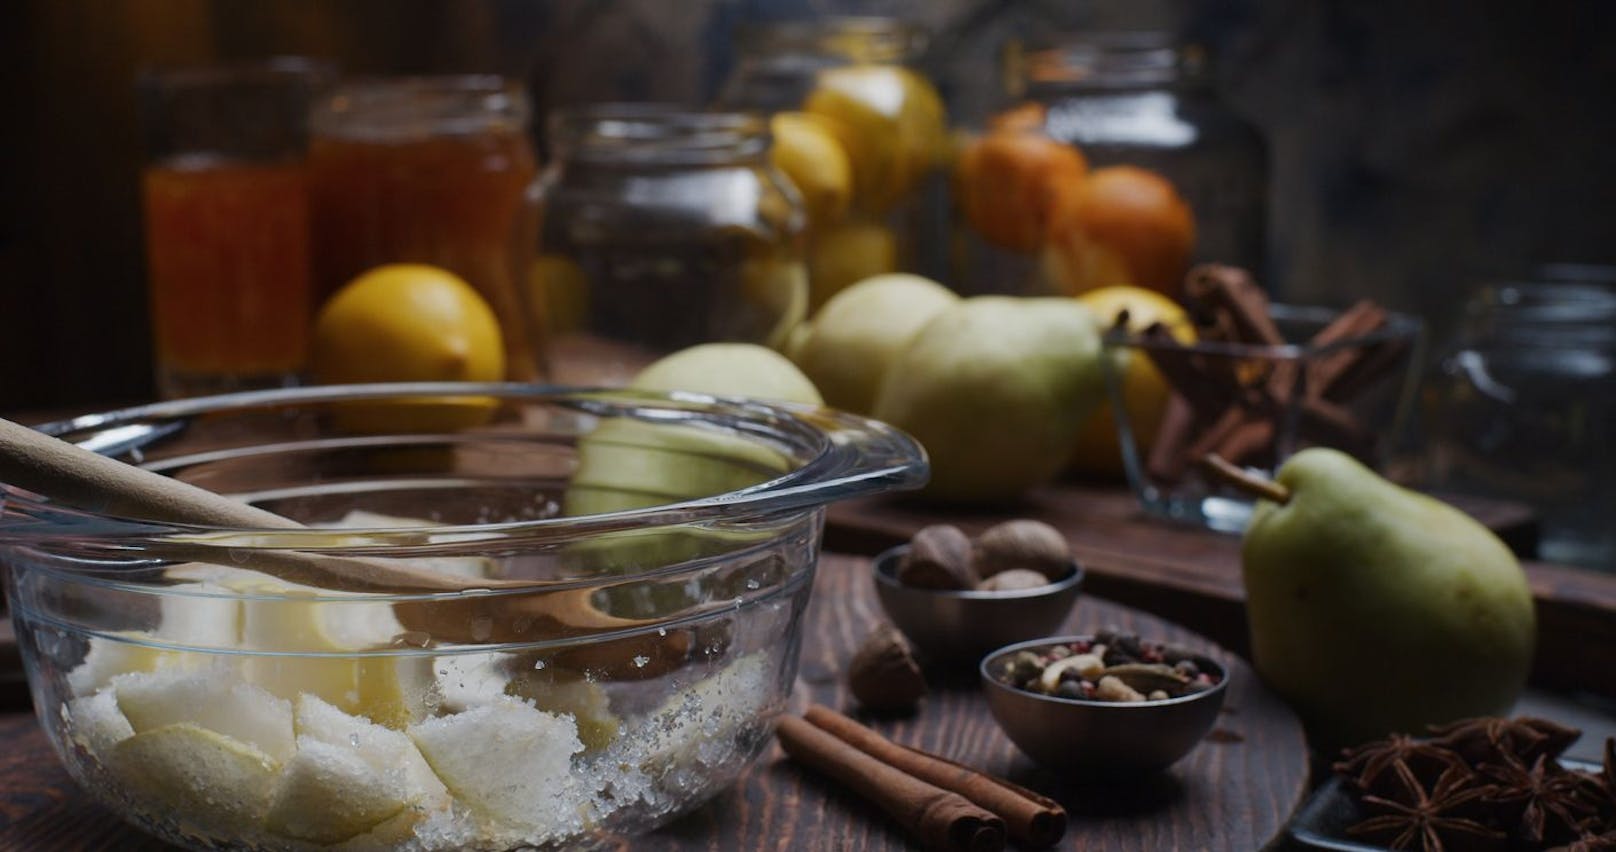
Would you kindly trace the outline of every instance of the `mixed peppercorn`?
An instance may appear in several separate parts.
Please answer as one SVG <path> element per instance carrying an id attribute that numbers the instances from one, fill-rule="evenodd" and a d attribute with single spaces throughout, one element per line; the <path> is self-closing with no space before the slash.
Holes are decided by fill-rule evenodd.
<path id="1" fill-rule="evenodd" d="M 1210 689 L 1221 681 L 1221 672 L 1206 660 L 1187 651 L 1112 630 L 1102 630 L 1091 638 L 1019 651 L 1003 660 L 996 675 L 1002 682 L 1013 687 L 1065 699 L 1116 702 L 1140 702 L 1176 698 Z"/>

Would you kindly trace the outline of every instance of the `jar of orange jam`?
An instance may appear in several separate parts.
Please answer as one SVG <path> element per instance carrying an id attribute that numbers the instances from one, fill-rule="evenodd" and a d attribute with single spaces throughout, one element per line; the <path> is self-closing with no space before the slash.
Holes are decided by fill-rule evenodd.
<path id="1" fill-rule="evenodd" d="M 445 76 L 356 80 L 337 87 L 312 110 L 309 163 L 314 291 L 319 302 L 365 271 L 386 263 L 409 262 L 441 266 L 467 280 L 487 301 L 501 322 L 509 380 L 532 380 L 542 376 L 541 352 L 522 283 L 532 260 L 533 207 L 528 195 L 538 170 L 528 130 L 529 110 L 525 91 L 520 85 L 492 76 Z"/>

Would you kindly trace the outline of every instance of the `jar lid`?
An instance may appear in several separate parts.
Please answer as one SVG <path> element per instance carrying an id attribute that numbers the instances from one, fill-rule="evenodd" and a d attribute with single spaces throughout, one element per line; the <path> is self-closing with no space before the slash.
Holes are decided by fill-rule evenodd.
<path id="1" fill-rule="evenodd" d="M 376 141 L 525 130 L 530 115 L 525 89 L 518 83 L 490 74 L 356 79 L 342 83 L 313 107 L 310 122 L 314 135 Z"/>
<path id="2" fill-rule="evenodd" d="M 743 111 L 698 111 L 674 105 L 645 103 L 611 103 L 559 110 L 549 118 L 549 136 L 561 158 L 598 164 L 649 165 L 711 164 L 751 161 L 766 155 L 771 140 L 766 119 L 758 113 Z"/>

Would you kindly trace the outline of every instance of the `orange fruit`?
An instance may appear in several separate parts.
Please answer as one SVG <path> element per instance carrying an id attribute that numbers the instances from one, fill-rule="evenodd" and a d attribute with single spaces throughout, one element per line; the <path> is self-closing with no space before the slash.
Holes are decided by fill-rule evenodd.
<path id="1" fill-rule="evenodd" d="M 1193 325 L 1186 311 L 1176 303 L 1157 292 L 1133 286 L 1118 285 L 1097 288 L 1076 297 L 1093 312 L 1102 328 L 1110 329 L 1124 309 L 1128 314 L 1127 330 L 1137 332 L 1156 322 L 1162 322 L 1179 343 L 1193 343 L 1196 337 Z M 1117 358 L 1125 413 L 1140 453 L 1147 454 L 1152 446 L 1172 391 L 1148 356 L 1137 350 L 1114 351 L 1109 357 Z M 1123 475 L 1119 433 L 1109 398 L 1080 429 L 1069 469 L 1082 475 L 1116 480 Z"/>
<path id="2" fill-rule="evenodd" d="M 1046 267 L 1065 291 L 1074 295 L 1099 286 L 1122 283 L 1148 288 L 1172 297 L 1178 295 L 1196 237 L 1195 216 L 1169 180 L 1147 169 L 1125 165 L 1098 169 L 1091 172 L 1066 205 L 1055 212 Z"/>
<path id="3" fill-rule="evenodd" d="M 1075 203 L 1072 197 L 1081 190 L 1088 163 L 1075 148 L 1033 131 L 1009 130 L 989 133 L 967 144 L 956 166 L 955 183 L 966 222 L 989 243 L 1014 251 L 1033 252 L 1044 246 L 1055 213 Z"/>
<path id="4" fill-rule="evenodd" d="M 1026 102 L 1000 112 L 989 119 L 987 126 L 990 131 L 1035 131 L 1043 129 L 1047 111 L 1042 104 L 1035 102 Z"/>

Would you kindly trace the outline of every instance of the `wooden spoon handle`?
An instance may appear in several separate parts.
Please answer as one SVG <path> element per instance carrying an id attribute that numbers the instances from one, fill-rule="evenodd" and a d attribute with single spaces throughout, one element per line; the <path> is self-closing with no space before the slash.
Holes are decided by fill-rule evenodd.
<path id="1" fill-rule="evenodd" d="M 181 524 L 256 529 L 293 529 L 302 527 L 295 521 L 169 477 L 111 459 L 5 419 L 0 419 L 0 481 L 56 499 L 70 506 L 103 514 Z"/>

